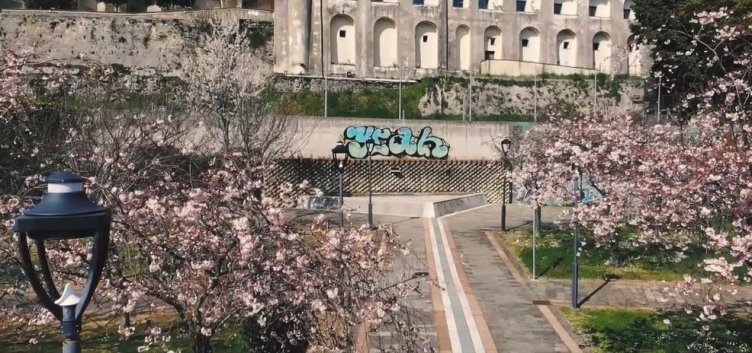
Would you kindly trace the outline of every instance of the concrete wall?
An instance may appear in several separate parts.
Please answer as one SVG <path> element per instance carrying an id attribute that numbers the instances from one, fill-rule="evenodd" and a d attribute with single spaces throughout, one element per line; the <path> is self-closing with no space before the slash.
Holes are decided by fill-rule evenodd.
<path id="1" fill-rule="evenodd" d="M 481 62 L 480 74 L 511 76 L 521 75 L 526 76 L 532 76 L 544 74 L 569 75 L 579 74 L 590 75 L 596 70 L 579 67 L 575 67 L 559 65 L 543 64 L 531 62 L 523 62 L 512 60 L 489 60 Z"/>
<path id="2" fill-rule="evenodd" d="M 457 34 L 466 35 L 457 29 L 466 26 L 470 34 L 469 71 L 479 71 L 487 49 L 486 29 L 494 25 L 501 30 L 502 48 L 494 59 L 525 60 L 547 65 L 556 65 L 558 58 L 557 35 L 563 30 L 570 30 L 576 40 L 572 49 L 580 67 L 622 74 L 629 73 L 627 46 L 630 20 L 623 17 L 624 0 L 592 0 L 596 16 L 590 16 L 590 0 L 562 0 L 562 14 L 553 14 L 554 2 L 560 0 L 529 0 L 525 12 L 516 12 L 516 0 L 491 1 L 488 9 L 478 9 L 478 1 L 465 0 L 461 8 L 451 7 L 452 1 L 438 1 L 434 6 L 427 0 L 424 5 L 413 5 L 413 0 L 398 0 L 386 2 L 366 0 L 323 0 L 323 10 L 319 1 L 292 0 L 276 0 L 275 15 L 275 35 L 281 45 L 276 47 L 276 72 L 291 74 L 322 74 L 321 38 L 331 38 L 329 26 L 324 26 L 321 34 L 320 21 L 329 24 L 333 16 L 346 15 L 353 19 L 358 37 L 354 47 L 357 62 L 346 70 L 333 66 L 328 43 L 324 40 L 323 62 L 328 75 L 351 75 L 369 78 L 399 78 L 399 70 L 384 70 L 376 67 L 373 31 L 377 21 L 384 18 L 395 22 L 397 29 L 398 65 L 407 69 L 406 77 L 418 77 L 438 74 L 438 70 L 461 71 L 464 67 L 465 53 L 458 44 Z M 436 27 L 437 65 L 420 62 L 426 59 L 422 37 L 415 32 L 426 29 L 421 23 Z M 594 53 L 592 46 L 594 36 L 600 32 L 609 34 L 611 46 L 604 47 L 605 53 Z M 521 46 L 521 32 L 528 27 L 536 34 L 538 43 L 532 43 L 529 50 Z M 304 46 L 291 44 L 293 39 L 303 36 L 311 39 Z M 299 2 L 295 9 L 285 8 L 294 2 Z M 298 56 L 305 52 L 304 60 Z M 594 63 L 597 54 L 598 65 Z M 432 41 L 430 51 L 434 50 Z"/>
<path id="3" fill-rule="evenodd" d="M 331 158 L 332 154 L 331 150 L 338 141 L 342 139 L 345 129 L 351 126 L 373 126 L 379 128 L 389 128 L 393 131 L 401 127 L 409 127 L 417 135 L 423 127 L 428 126 L 432 128 L 432 135 L 444 139 L 450 146 L 449 159 L 456 160 L 498 160 L 499 156 L 494 147 L 505 137 L 511 136 L 514 126 L 524 126 L 519 124 L 503 122 L 476 122 L 472 123 L 424 120 L 369 119 L 359 118 L 352 119 L 346 118 L 334 118 L 326 119 L 315 117 L 290 117 L 289 132 L 295 134 L 294 143 L 301 148 L 295 157 L 308 158 Z"/>

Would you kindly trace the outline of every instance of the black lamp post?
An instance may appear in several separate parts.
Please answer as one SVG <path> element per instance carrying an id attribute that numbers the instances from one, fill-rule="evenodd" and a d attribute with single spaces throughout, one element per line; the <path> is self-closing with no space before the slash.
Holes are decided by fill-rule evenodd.
<path id="1" fill-rule="evenodd" d="M 503 166 L 504 178 L 502 182 L 502 196 L 501 219 L 501 230 L 506 232 L 506 223 L 507 187 L 509 186 L 508 175 L 509 168 L 508 153 L 510 149 L 511 145 L 511 139 L 506 138 L 501 141 L 502 160 Z M 510 191 L 510 200 L 511 198 L 511 189 Z"/>
<path id="2" fill-rule="evenodd" d="M 572 267 L 572 283 L 571 287 L 572 291 L 572 302 L 571 304 L 573 309 L 579 309 L 579 266 L 578 262 L 579 242 L 579 231 L 578 222 L 574 220 L 573 249 L 574 253 Z M 574 207 L 575 209 L 582 198 L 582 178 L 580 169 L 575 166 L 575 170 L 577 173 L 577 177 L 574 182 L 573 188 L 574 194 Z"/>
<path id="3" fill-rule="evenodd" d="M 366 142 L 366 147 L 368 159 L 368 221 L 368 227 L 373 230 L 374 227 L 373 217 L 372 194 L 372 154 L 374 147 L 374 140 L 369 138 Z"/>
<path id="4" fill-rule="evenodd" d="M 91 202 L 87 197 L 83 189 L 83 179 L 77 175 L 69 172 L 56 172 L 47 177 L 47 191 L 41 201 L 31 209 L 15 219 L 14 229 L 18 236 L 18 247 L 21 266 L 31 285 L 43 305 L 60 321 L 65 339 L 63 346 L 63 353 L 79 353 L 81 349 L 79 342 L 79 331 L 83 314 L 92 297 L 101 275 L 107 258 L 111 218 L 110 211 Z M 58 291 L 51 274 L 45 248 L 45 241 L 68 240 L 75 239 L 91 239 L 92 247 L 87 282 L 80 298 L 70 284 L 66 284 L 62 296 Z M 35 270 L 28 243 L 29 238 L 35 243 L 39 271 Z M 41 281 L 37 271 L 41 273 Z"/>
<path id="5" fill-rule="evenodd" d="M 346 146 L 340 141 L 332 150 L 333 159 L 336 163 L 335 167 L 336 167 L 338 174 L 339 190 L 339 194 L 338 207 L 340 211 L 340 227 L 344 227 L 344 214 L 342 209 L 343 205 L 343 175 L 345 164 L 347 160 L 348 156 L 348 150 Z"/>

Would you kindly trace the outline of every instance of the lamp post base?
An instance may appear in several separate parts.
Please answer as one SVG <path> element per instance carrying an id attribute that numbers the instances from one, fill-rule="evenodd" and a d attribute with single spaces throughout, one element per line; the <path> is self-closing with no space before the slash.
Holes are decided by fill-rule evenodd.
<path id="1" fill-rule="evenodd" d="M 78 341 L 70 340 L 66 339 L 63 344 L 63 353 L 80 353 L 81 351 L 80 342 Z"/>
<path id="2" fill-rule="evenodd" d="M 506 202 L 503 202 L 501 208 L 501 226 L 500 224 L 501 230 L 502 232 L 506 232 Z"/>

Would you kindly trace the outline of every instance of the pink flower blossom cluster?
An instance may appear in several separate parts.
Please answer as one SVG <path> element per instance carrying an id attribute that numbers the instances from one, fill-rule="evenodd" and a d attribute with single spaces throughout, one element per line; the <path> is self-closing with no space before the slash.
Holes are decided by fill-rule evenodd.
<path id="1" fill-rule="evenodd" d="M 708 60 L 707 65 L 721 68 L 722 75 L 709 79 L 704 89 L 688 96 L 685 105 L 696 107 L 694 114 L 669 124 L 649 124 L 636 117 L 611 109 L 580 116 L 554 116 L 550 123 L 537 126 L 527 133 L 521 144 L 515 178 L 520 193 L 536 204 L 554 201 L 573 202 L 574 184 L 580 175 L 587 188 L 599 196 L 594 202 L 580 203 L 568 213 L 572 219 L 591 231 L 598 245 L 612 247 L 657 245 L 681 255 L 700 246 L 708 251 L 703 267 L 708 275 L 704 282 L 689 278 L 690 287 L 704 284 L 713 288 L 715 294 L 707 296 L 712 304 L 703 315 L 704 319 L 715 317 L 719 303 L 712 299 L 724 288 L 731 288 L 741 282 L 752 282 L 752 157 L 752 98 L 750 62 L 752 53 L 733 51 L 735 40 L 752 38 L 752 30 L 749 26 L 732 21 L 725 9 L 714 12 L 699 13 L 696 20 L 703 26 L 699 29 L 714 38 L 713 44 L 696 40 L 688 51 L 713 49 L 716 55 Z"/>

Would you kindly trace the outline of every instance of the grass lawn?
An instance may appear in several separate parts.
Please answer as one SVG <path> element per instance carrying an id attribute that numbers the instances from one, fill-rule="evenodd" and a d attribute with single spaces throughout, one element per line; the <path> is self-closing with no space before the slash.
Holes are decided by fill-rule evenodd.
<path id="1" fill-rule="evenodd" d="M 137 328 L 136 334 L 126 341 L 122 341 L 117 331 L 117 320 L 112 324 L 85 324 L 81 338 L 82 353 L 138 353 L 138 347 L 144 343 L 144 327 Z M 62 348 L 62 336 L 56 326 L 39 329 L 33 332 L 17 333 L 11 330 L 0 330 L 0 345 L 2 353 L 36 353 L 59 352 Z M 213 341 L 214 353 L 231 353 L 247 351 L 241 335 L 235 330 L 231 328 L 219 332 Z M 157 324 L 165 331 L 173 332 L 171 339 L 166 348 L 187 353 L 192 352 L 191 347 L 192 340 L 187 336 L 178 334 L 173 321 L 168 318 L 161 318 Z M 33 337 L 38 339 L 38 343 L 31 345 L 28 340 Z M 149 352 L 160 352 L 161 350 L 153 348 Z"/>
<path id="2" fill-rule="evenodd" d="M 659 248 L 634 250 L 628 249 L 623 250 L 622 255 L 625 259 L 620 266 L 615 266 L 609 263 L 612 253 L 609 249 L 597 248 L 590 239 L 583 248 L 580 258 L 580 274 L 582 278 L 602 279 L 607 276 L 614 276 L 624 279 L 649 280 L 662 280 L 673 281 L 682 279 L 683 275 L 698 273 L 701 269 L 696 266 L 701 262 L 702 254 L 698 252 L 680 260 L 676 261 L 674 252 L 664 250 Z M 562 231 L 549 233 L 538 239 L 537 250 L 537 276 L 545 278 L 554 278 L 565 279 L 571 277 L 571 266 L 573 258 L 573 238 L 571 233 Z M 532 273 L 532 234 L 528 232 L 522 234 L 500 235 L 501 240 L 516 258 L 527 269 L 528 273 Z"/>
<path id="3" fill-rule="evenodd" d="M 564 306 L 561 310 L 574 326 L 592 345 L 595 353 L 672 353 L 687 352 L 691 353 L 722 352 L 752 352 L 752 316 L 730 316 L 708 323 L 709 331 L 703 331 L 703 323 L 696 320 L 698 313 L 688 314 L 683 311 L 657 312 L 642 310 L 614 309 L 582 309 L 576 312 Z"/>

